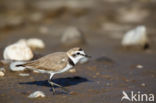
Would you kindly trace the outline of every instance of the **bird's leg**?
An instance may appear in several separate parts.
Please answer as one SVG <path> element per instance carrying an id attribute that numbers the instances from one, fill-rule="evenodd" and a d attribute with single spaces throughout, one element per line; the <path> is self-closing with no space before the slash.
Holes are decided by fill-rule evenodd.
<path id="1" fill-rule="evenodd" d="M 54 83 L 50 80 L 48 80 L 48 82 L 51 86 L 51 88 L 54 95 L 55 93 Z"/>
<path id="2" fill-rule="evenodd" d="M 54 95 L 55 91 L 54 85 L 59 87 L 63 89 L 64 91 L 69 92 L 68 89 L 67 89 L 62 86 L 58 84 L 53 82 L 52 79 L 53 73 L 52 75 L 51 73 L 50 78 L 48 81 L 52 88 L 53 93 Z"/>
<path id="3" fill-rule="evenodd" d="M 49 85 L 50 84 L 53 94 L 55 94 L 55 90 L 53 82 L 51 81 L 54 74 L 53 75 L 51 72 L 50 77 L 48 81 Z"/>
<path id="4" fill-rule="evenodd" d="M 63 89 L 64 91 L 69 92 L 69 90 L 60 85 L 53 82 L 52 81 L 53 85 L 54 85 L 59 87 Z"/>

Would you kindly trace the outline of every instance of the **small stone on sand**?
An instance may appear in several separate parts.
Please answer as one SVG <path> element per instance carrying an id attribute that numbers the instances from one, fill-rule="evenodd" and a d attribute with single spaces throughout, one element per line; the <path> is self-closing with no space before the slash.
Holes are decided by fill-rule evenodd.
<path id="1" fill-rule="evenodd" d="M 76 72 L 76 69 L 74 68 L 72 69 L 70 69 L 69 72 L 74 73 Z"/>
<path id="2" fill-rule="evenodd" d="M 35 38 L 31 38 L 27 40 L 27 45 L 32 49 L 41 49 L 45 48 L 45 44 L 44 43 L 41 39 Z"/>
<path id="3" fill-rule="evenodd" d="M 41 98 L 45 97 L 45 95 L 42 91 L 36 91 L 32 93 L 27 97 L 30 98 L 36 98 L 43 97 Z"/>
<path id="4" fill-rule="evenodd" d="M 141 86 L 144 87 L 147 85 L 144 83 L 142 83 Z"/>
<path id="5" fill-rule="evenodd" d="M 25 73 L 20 73 L 19 76 L 24 76 L 22 77 L 28 76 L 31 74 Z"/>
<path id="6" fill-rule="evenodd" d="M 136 68 L 141 69 L 143 68 L 143 65 L 140 65 L 140 64 L 136 66 Z"/>
<path id="7" fill-rule="evenodd" d="M 0 71 L 0 77 L 3 77 L 5 75 L 4 72 Z"/>

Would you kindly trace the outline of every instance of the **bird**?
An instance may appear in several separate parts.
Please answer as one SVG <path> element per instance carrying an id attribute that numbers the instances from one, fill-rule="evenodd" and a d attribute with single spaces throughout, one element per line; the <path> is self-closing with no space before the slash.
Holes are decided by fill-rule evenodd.
<path id="1" fill-rule="evenodd" d="M 90 58 L 92 56 L 89 56 L 85 53 L 83 49 L 79 47 L 75 47 L 71 49 L 66 52 L 55 52 L 47 55 L 40 58 L 39 59 L 24 63 L 20 64 L 17 64 L 16 62 L 16 67 L 22 67 L 32 70 L 34 70 L 40 73 L 46 73 L 50 74 L 49 80 L 48 81 L 49 83 L 52 88 L 53 95 L 55 93 L 55 89 L 54 86 L 57 86 L 63 89 L 63 90 L 68 92 L 68 90 L 62 86 L 58 84 L 53 82 L 52 79 L 52 77 L 56 74 L 62 73 L 67 71 L 72 68 L 81 60 L 86 58 Z"/>

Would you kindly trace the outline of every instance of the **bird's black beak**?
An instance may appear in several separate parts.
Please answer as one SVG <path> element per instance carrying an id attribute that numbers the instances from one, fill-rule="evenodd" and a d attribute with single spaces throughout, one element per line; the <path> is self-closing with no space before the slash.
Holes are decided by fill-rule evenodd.
<path id="1" fill-rule="evenodd" d="M 84 55 L 86 56 L 85 57 L 90 58 L 92 57 L 88 55 Z"/>
<path id="2" fill-rule="evenodd" d="M 91 56 L 85 54 L 84 56 L 83 54 L 84 57 L 91 58 Z"/>

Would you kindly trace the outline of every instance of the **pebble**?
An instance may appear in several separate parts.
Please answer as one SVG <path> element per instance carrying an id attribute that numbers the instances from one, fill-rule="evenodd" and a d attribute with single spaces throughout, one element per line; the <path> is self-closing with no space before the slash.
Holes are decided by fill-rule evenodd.
<path id="1" fill-rule="evenodd" d="M 144 87 L 147 85 L 144 83 L 142 83 L 141 86 Z"/>
<path id="2" fill-rule="evenodd" d="M 74 68 L 72 69 L 70 69 L 69 72 L 74 73 L 76 72 L 76 69 Z"/>
<path id="3" fill-rule="evenodd" d="M 19 61 L 23 60 L 27 61 L 25 60 L 31 60 L 33 57 L 34 56 L 32 51 L 29 46 L 28 47 L 25 41 L 25 39 L 24 41 L 23 39 L 19 41 L 6 47 L 4 50 L 3 54 L 3 58 L 6 60 L 15 60 Z"/>
<path id="4" fill-rule="evenodd" d="M 78 28 L 74 27 L 68 27 L 64 32 L 62 35 L 61 40 L 62 44 L 65 45 L 71 46 L 80 44 L 84 44 L 85 43 L 85 39 L 83 34 Z"/>
<path id="5" fill-rule="evenodd" d="M 21 39 L 19 40 L 15 43 L 8 46 L 4 49 L 3 56 L 4 60 L 9 60 L 24 61 L 30 60 L 32 59 L 34 55 L 32 50 L 38 49 L 42 49 L 45 48 L 45 44 L 41 39 L 35 38 L 32 38 L 28 39 Z"/>
<path id="6" fill-rule="evenodd" d="M 45 48 L 45 44 L 44 44 L 43 40 L 36 38 L 31 38 L 27 40 L 27 45 L 32 49 L 44 49 Z"/>
<path id="7" fill-rule="evenodd" d="M 20 73 L 19 76 L 24 76 L 22 77 L 28 76 L 31 74 L 25 73 Z"/>
<path id="8" fill-rule="evenodd" d="M 136 67 L 136 68 L 141 69 L 143 68 L 143 65 L 138 64 Z"/>
<path id="9" fill-rule="evenodd" d="M 0 77 L 3 77 L 5 75 L 4 72 L 0 71 Z"/>
<path id="10" fill-rule="evenodd" d="M 22 64 L 26 63 L 21 61 L 15 61 L 17 62 L 12 62 L 10 65 L 10 70 L 13 71 L 23 71 L 27 68 L 24 67 L 20 67 L 22 66 L 17 67 L 16 65 Z"/>
<path id="11" fill-rule="evenodd" d="M 123 47 L 124 46 L 138 46 L 143 47 L 148 44 L 148 39 L 146 31 L 146 27 L 144 26 L 140 26 L 136 27 L 136 28 L 129 31 L 125 34 L 123 38 L 121 43 Z"/>
<path id="12" fill-rule="evenodd" d="M 41 98 L 45 97 L 45 95 L 42 91 L 36 91 L 32 93 L 27 97 L 30 98 L 36 98 L 43 97 Z"/>
<path id="13" fill-rule="evenodd" d="M 77 95 L 79 93 L 72 91 L 68 94 L 73 95 Z"/>

